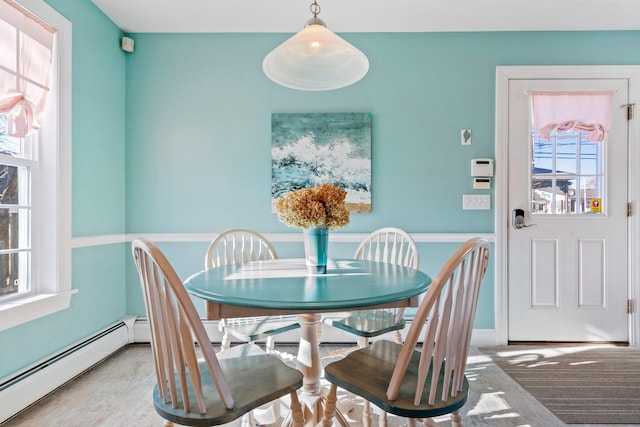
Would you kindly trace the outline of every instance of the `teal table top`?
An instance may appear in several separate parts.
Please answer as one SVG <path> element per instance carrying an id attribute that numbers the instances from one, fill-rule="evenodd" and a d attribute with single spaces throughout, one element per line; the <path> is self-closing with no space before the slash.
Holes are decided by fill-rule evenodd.
<path id="1" fill-rule="evenodd" d="M 212 302 L 221 304 L 255 308 L 300 311 L 320 311 L 363 308 L 375 305 L 392 303 L 416 296 L 426 291 L 431 282 L 431 278 L 421 271 L 397 265 L 350 259 L 341 259 L 329 260 L 326 274 L 311 274 L 307 273 L 304 259 L 279 259 L 268 261 L 259 261 L 223 266 L 202 271 L 189 277 L 185 282 L 185 287 L 190 294 Z"/>

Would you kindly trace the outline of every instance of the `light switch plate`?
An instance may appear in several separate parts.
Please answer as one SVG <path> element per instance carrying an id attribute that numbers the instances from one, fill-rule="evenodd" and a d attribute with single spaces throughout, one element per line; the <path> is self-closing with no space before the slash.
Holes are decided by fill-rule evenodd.
<path id="1" fill-rule="evenodd" d="M 463 194 L 463 210 L 487 210 L 491 209 L 491 195 L 487 194 L 475 195 Z"/>

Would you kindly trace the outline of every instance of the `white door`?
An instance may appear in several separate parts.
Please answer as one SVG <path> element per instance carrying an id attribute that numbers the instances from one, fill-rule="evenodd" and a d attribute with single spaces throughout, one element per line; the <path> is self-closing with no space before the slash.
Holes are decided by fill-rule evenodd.
<path id="1" fill-rule="evenodd" d="M 508 341 L 607 341 L 628 342 L 627 309 L 628 288 L 627 281 L 627 155 L 628 139 L 627 110 L 621 106 L 628 103 L 628 79 L 560 80 L 542 80 L 510 80 L 509 85 L 508 132 L 508 207 L 510 215 L 507 238 L 508 252 Z M 613 91 L 611 125 L 607 138 L 601 142 L 588 141 L 584 133 L 567 131 L 552 134 L 548 141 L 540 138 L 532 131 L 531 94 L 540 91 L 559 92 L 576 92 Z"/>

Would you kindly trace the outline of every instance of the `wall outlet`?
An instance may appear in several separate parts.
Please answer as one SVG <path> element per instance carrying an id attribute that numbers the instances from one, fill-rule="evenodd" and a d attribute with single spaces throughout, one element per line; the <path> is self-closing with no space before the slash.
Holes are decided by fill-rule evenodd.
<path id="1" fill-rule="evenodd" d="M 463 210 L 487 210 L 491 209 L 491 197 L 489 194 L 475 195 L 463 194 Z"/>

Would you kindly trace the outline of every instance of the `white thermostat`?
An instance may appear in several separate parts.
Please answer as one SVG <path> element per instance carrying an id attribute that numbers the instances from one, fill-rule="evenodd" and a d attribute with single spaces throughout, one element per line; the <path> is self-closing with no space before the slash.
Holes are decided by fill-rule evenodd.
<path id="1" fill-rule="evenodd" d="M 471 159 L 471 176 L 478 177 L 489 177 L 493 176 L 493 159 L 482 158 L 484 159 Z"/>

